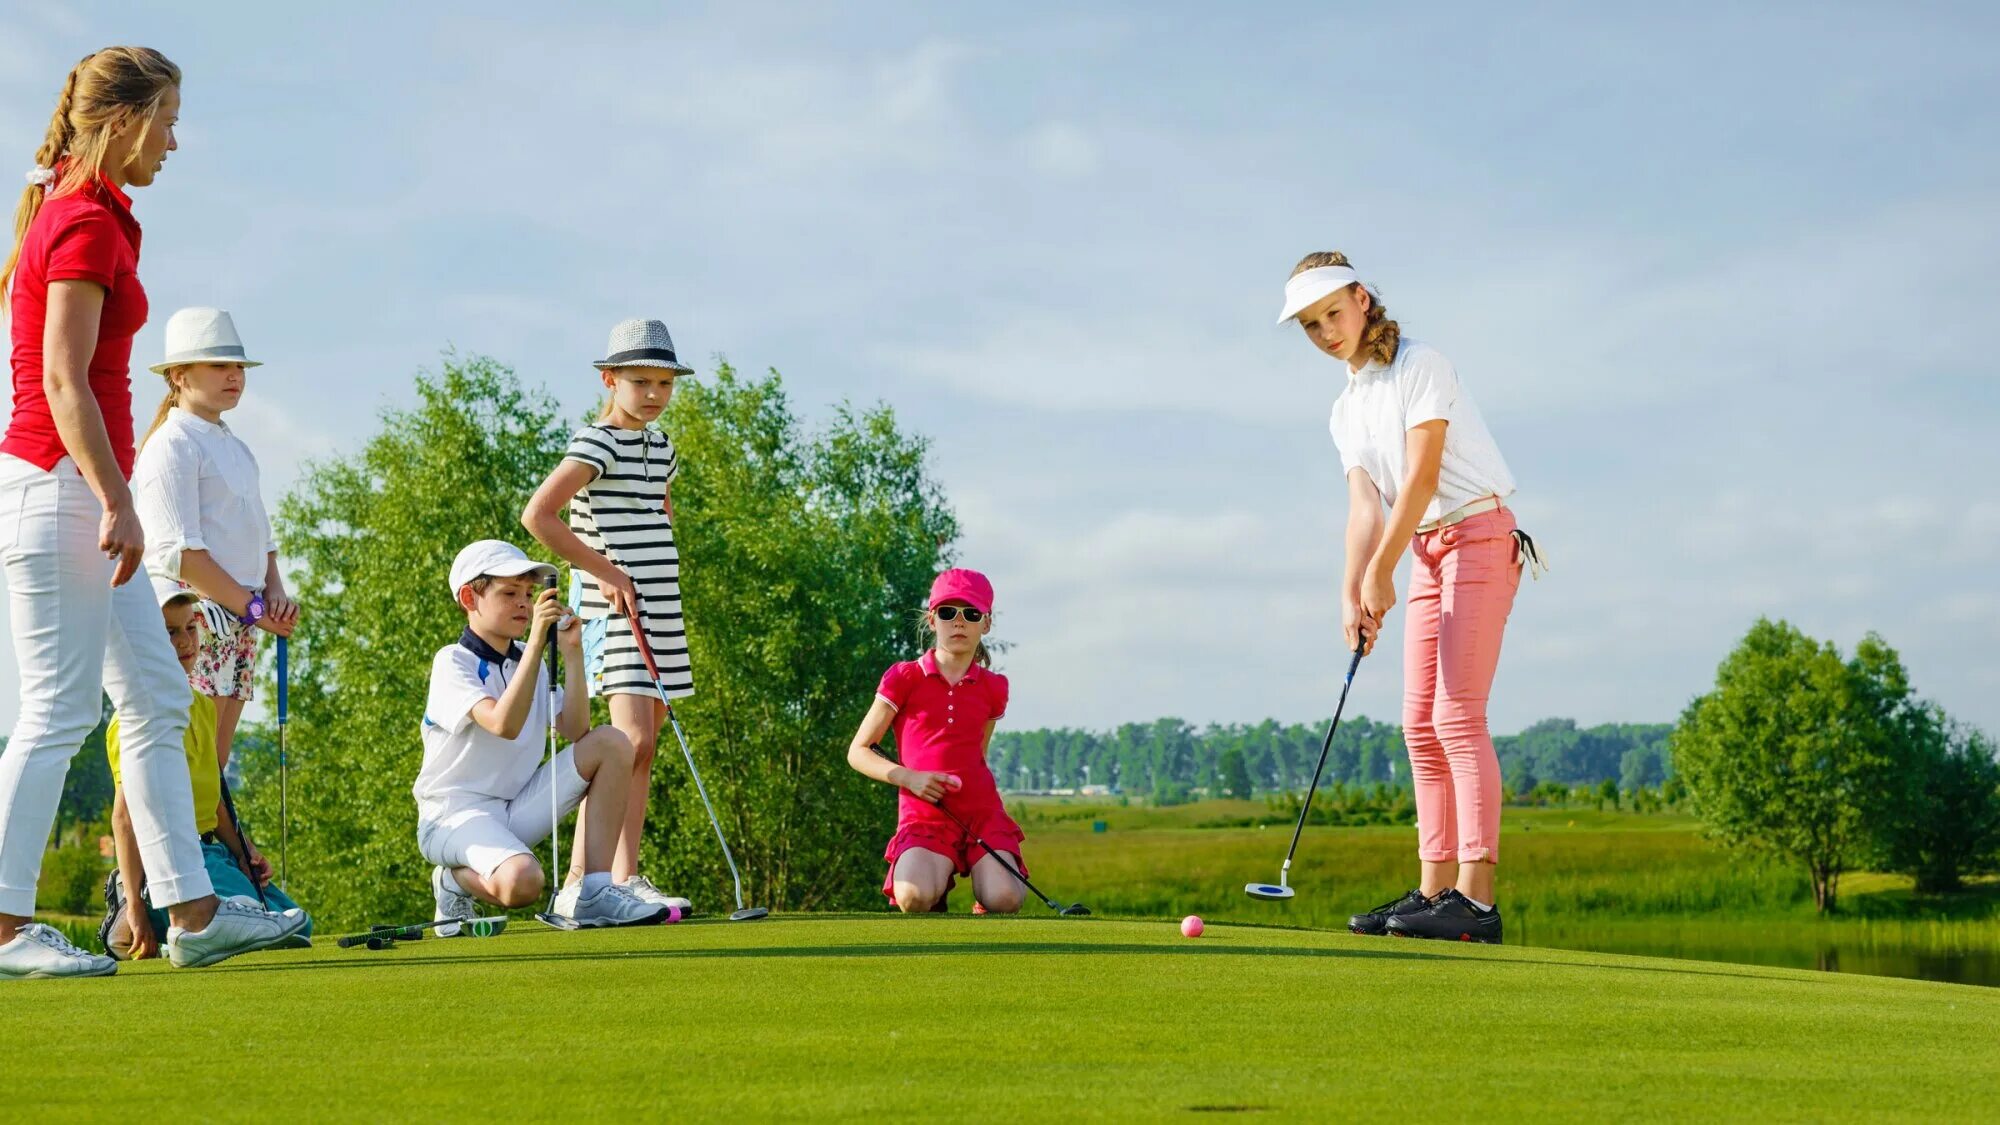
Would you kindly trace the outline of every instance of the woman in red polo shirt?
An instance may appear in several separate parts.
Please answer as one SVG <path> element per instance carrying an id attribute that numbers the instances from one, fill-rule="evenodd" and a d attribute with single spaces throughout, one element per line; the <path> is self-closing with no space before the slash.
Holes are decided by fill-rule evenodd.
<path id="1" fill-rule="evenodd" d="M 988 913 L 1015 913 L 1022 903 L 1022 885 L 974 842 L 981 837 L 1026 875 L 1020 852 L 1023 832 L 1005 810 L 986 759 L 986 748 L 1009 699 L 1007 678 L 991 670 L 982 638 L 991 630 L 992 585 L 982 574 L 955 568 L 941 573 L 932 586 L 925 622 L 936 642 L 919 660 L 896 663 L 884 674 L 876 698 L 849 749 L 849 764 L 869 777 L 901 788 L 898 827 L 884 854 L 889 866 L 883 892 L 906 914 L 940 910 L 957 875 L 971 875 L 976 903 Z M 892 728 L 900 765 L 873 749 Z M 964 830 L 936 805 L 941 800 L 964 825 Z"/>
<path id="2" fill-rule="evenodd" d="M 169 957 L 176 966 L 204 965 L 281 940 L 300 927 L 244 898 L 218 903 L 205 871 L 182 740 L 192 699 L 147 583 L 130 583 L 143 557 L 142 530 L 128 482 L 134 458 L 129 358 L 134 336 L 147 318 L 147 298 L 136 274 L 141 234 L 125 188 L 151 185 L 174 144 L 181 72 L 155 50 L 114 46 L 85 57 L 68 76 L 16 215 L 15 240 L 0 277 L 8 296 L 14 412 L 0 448 L 0 544 L 21 686 L 19 719 L 0 757 L 0 979 L 112 974 L 116 962 L 78 950 L 51 927 L 32 922 L 36 883 L 70 760 L 96 723 L 105 692 L 126 721 L 123 779 L 154 905 L 169 910 Z"/>

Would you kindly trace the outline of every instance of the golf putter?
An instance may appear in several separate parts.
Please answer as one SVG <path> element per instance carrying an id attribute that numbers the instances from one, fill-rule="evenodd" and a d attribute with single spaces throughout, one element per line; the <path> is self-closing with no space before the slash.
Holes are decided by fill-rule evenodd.
<path id="1" fill-rule="evenodd" d="M 505 915 L 469 919 L 439 920 L 401 925 L 373 925 L 368 932 L 343 936 L 335 942 L 338 948 L 351 948 L 361 944 L 372 950 L 386 948 L 399 941 L 420 940 L 426 931 L 455 922 L 460 926 L 460 935 L 478 937 L 496 936 L 504 931 L 508 921 Z"/>
<path id="2" fill-rule="evenodd" d="M 732 876 L 737 909 L 729 915 L 731 921 L 745 921 L 761 919 L 769 915 L 769 908 L 746 906 L 739 871 L 704 786 L 674 709 L 667 695 L 645 632 L 643 607 L 638 607 L 636 613 L 629 619 L 641 658 L 658 695 L 713 829 Z"/>
<path id="3" fill-rule="evenodd" d="M 547 908 L 535 914 L 536 920 L 553 928 L 569 931 L 581 929 L 580 924 L 570 918 L 557 914 L 555 907 L 565 876 L 560 860 L 561 819 L 553 768 L 559 751 L 555 701 L 556 686 L 560 681 L 557 628 L 552 624 L 546 638 L 548 678 L 547 705 L 549 713 L 547 735 L 549 754 L 551 826 L 550 841 L 552 856 L 548 877 L 550 895 Z M 558 577 L 554 574 L 544 575 L 544 589 L 553 590 L 558 587 Z"/>
<path id="4" fill-rule="evenodd" d="M 1062 916 L 1087 916 L 1091 911 L 1081 903 L 1062 904 L 1043 893 L 1028 880 L 1026 876 L 981 837 L 973 831 L 940 800 L 930 802 L 942 811 L 964 834 L 972 838 L 987 854 L 993 858 L 1030 892 L 1043 902 L 1051 910 Z"/>
<path id="5" fill-rule="evenodd" d="M 1294 897 L 1294 891 L 1288 884 L 1289 872 L 1331 745 L 1340 722 L 1342 712 L 1366 644 L 1357 644 L 1348 668 L 1334 716 L 1326 734 L 1311 780 L 1307 796 L 1302 806 L 1277 885 L 1253 882 L 1245 885 L 1245 893 L 1252 897 L 1276 901 L 1288 900 Z"/>

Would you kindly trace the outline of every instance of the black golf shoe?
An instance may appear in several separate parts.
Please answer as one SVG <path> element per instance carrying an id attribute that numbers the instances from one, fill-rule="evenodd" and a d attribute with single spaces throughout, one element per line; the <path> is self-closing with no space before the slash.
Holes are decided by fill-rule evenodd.
<path id="1" fill-rule="evenodd" d="M 1365 913 L 1350 916 L 1349 927 L 1352 933 L 1369 936 L 1382 936 L 1390 918 L 1405 914 L 1413 914 L 1430 908 L 1430 900 L 1423 895 L 1419 889 L 1412 889 L 1400 898 L 1376 907 Z"/>
<path id="2" fill-rule="evenodd" d="M 1424 911 L 1393 916 L 1386 923 L 1386 932 L 1393 936 L 1465 941 L 1493 944 L 1502 943 L 1502 917 L 1497 907 L 1482 911 L 1454 889 L 1447 889 L 1439 894 Z"/>

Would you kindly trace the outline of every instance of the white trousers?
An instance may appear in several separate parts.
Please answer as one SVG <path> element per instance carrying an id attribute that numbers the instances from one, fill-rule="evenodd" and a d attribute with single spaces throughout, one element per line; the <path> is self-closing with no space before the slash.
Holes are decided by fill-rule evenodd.
<path id="1" fill-rule="evenodd" d="M 164 907 L 213 894 L 203 861 L 183 740 L 192 698 L 144 571 L 118 589 L 109 584 L 115 566 L 98 547 L 102 507 L 72 461 L 65 458 L 50 472 L 0 453 L 0 564 L 4 566 L 19 679 L 19 718 L 0 758 L 0 913 L 32 917 L 42 856 L 50 838 L 69 763 L 99 719 L 106 692 L 121 717 L 121 779 L 153 902 Z"/>

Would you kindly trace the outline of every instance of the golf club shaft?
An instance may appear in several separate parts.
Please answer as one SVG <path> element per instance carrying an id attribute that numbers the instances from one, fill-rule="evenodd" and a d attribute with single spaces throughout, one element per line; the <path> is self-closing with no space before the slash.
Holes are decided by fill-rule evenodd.
<path id="1" fill-rule="evenodd" d="M 998 862 L 1019 882 L 1052 910 L 1061 913 L 1062 906 L 1040 891 L 1008 860 L 968 826 L 939 800 L 931 801 L 966 835 L 971 837 L 984 851 Z"/>
<path id="2" fill-rule="evenodd" d="M 642 661 L 654 686 L 710 821 L 732 876 L 737 910 L 745 909 L 740 875 L 714 809 L 705 791 L 705 787 L 664 686 L 645 631 L 643 607 L 635 606 L 635 612 L 629 620 Z"/>
<path id="3" fill-rule="evenodd" d="M 552 859 L 548 877 L 551 894 L 549 911 L 553 912 L 558 889 L 565 883 L 566 875 L 560 865 L 560 813 L 555 765 L 558 752 L 556 697 L 559 673 L 557 625 L 551 624 L 546 637 L 548 678 L 547 704 L 548 712 L 549 778 L 551 801 L 551 840 Z M 546 590 L 555 590 L 559 584 L 557 575 L 548 573 L 543 580 Z"/>
<path id="4" fill-rule="evenodd" d="M 264 887 L 258 880 L 250 859 L 251 839 L 247 829 L 235 807 L 232 793 L 226 778 L 219 776 L 221 798 L 224 808 L 233 824 L 239 845 L 236 857 L 245 875 L 252 883 L 258 897 L 259 903 L 269 909 Z"/>
<path id="5" fill-rule="evenodd" d="M 1340 721 L 1352 682 L 1366 644 L 1357 644 L 1348 668 L 1334 716 L 1327 731 L 1309 786 L 1308 794 L 1302 806 L 1281 872 L 1287 873 L 1297 848 L 1329 751 Z M 1287 881 L 1281 873 L 1281 885 Z"/>
<path id="6" fill-rule="evenodd" d="M 281 809 L 281 858 L 280 885 L 288 884 L 288 844 L 289 826 L 288 803 L 288 769 L 286 739 L 288 718 L 289 650 L 288 638 L 280 636 L 277 640 L 276 650 Z"/>

